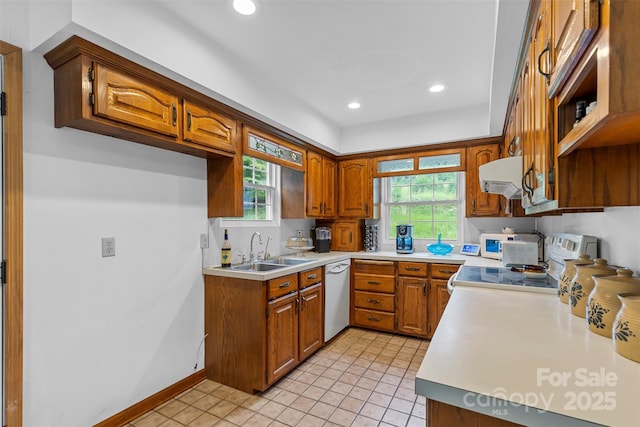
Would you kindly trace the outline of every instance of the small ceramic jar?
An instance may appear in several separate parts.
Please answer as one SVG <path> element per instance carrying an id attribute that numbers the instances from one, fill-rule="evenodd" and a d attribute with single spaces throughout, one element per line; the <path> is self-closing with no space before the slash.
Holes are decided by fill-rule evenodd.
<path id="1" fill-rule="evenodd" d="M 569 298 L 570 283 L 575 275 L 576 271 L 575 265 L 586 265 L 593 264 L 593 260 L 590 259 L 590 255 L 586 254 L 580 254 L 578 259 L 569 260 L 565 260 L 565 267 L 560 276 L 559 289 L 558 295 L 559 295 L 560 302 L 568 304 Z"/>
<path id="2" fill-rule="evenodd" d="M 584 318 L 586 317 L 586 309 L 588 297 L 595 285 L 592 276 L 595 275 L 615 275 L 616 269 L 617 268 L 607 265 L 607 260 L 600 258 L 596 258 L 593 264 L 587 265 L 576 265 L 576 274 L 571 282 L 569 296 L 569 304 L 572 314 Z"/>
<path id="3" fill-rule="evenodd" d="M 588 298 L 586 315 L 589 330 L 597 334 L 607 337 L 611 337 L 614 320 L 621 307 L 621 303 L 618 297 L 619 293 L 640 293 L 640 277 L 632 277 L 633 271 L 626 269 L 617 269 L 617 276 L 602 276 L 596 275 L 592 276 L 595 286 Z"/>
<path id="4" fill-rule="evenodd" d="M 612 331 L 614 349 L 619 354 L 636 362 L 640 362 L 640 294 L 623 293 L 618 295 L 622 305 L 620 310 L 615 317 L 614 324 Z"/>

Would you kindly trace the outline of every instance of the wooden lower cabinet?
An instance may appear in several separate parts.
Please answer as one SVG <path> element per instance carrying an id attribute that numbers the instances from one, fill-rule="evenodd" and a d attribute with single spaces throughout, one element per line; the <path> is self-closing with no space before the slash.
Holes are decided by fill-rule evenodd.
<path id="1" fill-rule="evenodd" d="M 351 293 L 350 304 L 351 308 L 350 323 L 355 326 L 389 332 L 395 332 L 396 328 L 395 321 L 395 263 L 391 261 L 363 260 L 352 260 Z"/>
<path id="2" fill-rule="evenodd" d="M 428 280 L 426 277 L 422 278 L 400 276 L 398 279 L 397 288 L 397 332 L 422 337 L 427 337 L 428 312 L 427 303 L 427 287 Z"/>
<path id="3" fill-rule="evenodd" d="M 448 279 L 457 272 L 460 266 L 455 264 L 434 264 L 430 265 L 429 301 L 428 305 L 429 319 L 429 325 L 428 338 L 432 337 L 445 309 L 450 297 L 447 286 Z"/>
<path id="4" fill-rule="evenodd" d="M 426 427 L 517 427 L 521 424 L 518 424 L 461 408 L 429 399 L 427 399 L 426 412 Z"/>
<path id="5" fill-rule="evenodd" d="M 322 267 L 266 281 L 260 281 L 205 275 L 205 282 L 205 370 L 208 378 L 237 389 L 250 393 L 263 391 L 324 345 L 324 289 Z"/>

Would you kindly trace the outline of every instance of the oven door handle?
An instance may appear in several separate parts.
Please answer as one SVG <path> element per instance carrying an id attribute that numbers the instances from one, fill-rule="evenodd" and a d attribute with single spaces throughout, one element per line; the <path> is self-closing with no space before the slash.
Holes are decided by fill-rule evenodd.
<path id="1" fill-rule="evenodd" d="M 447 289 L 449 294 L 452 295 L 452 294 L 454 290 L 454 286 L 453 281 L 456 279 L 458 272 L 457 272 L 450 276 L 450 277 L 447 282 Z"/>

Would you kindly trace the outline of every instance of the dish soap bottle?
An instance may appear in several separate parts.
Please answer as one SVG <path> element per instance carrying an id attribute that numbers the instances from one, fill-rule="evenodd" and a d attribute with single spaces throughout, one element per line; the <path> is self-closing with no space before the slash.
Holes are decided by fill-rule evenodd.
<path id="1" fill-rule="evenodd" d="M 224 231 L 224 239 L 221 248 L 221 267 L 231 267 L 231 246 L 228 237 L 228 231 L 226 228 Z"/>

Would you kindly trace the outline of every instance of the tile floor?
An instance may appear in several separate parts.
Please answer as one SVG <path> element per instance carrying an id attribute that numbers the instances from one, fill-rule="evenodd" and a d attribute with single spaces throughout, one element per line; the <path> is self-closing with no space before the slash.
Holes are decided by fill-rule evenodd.
<path id="1" fill-rule="evenodd" d="M 253 395 L 207 380 L 133 421 L 129 426 L 141 427 L 202 426 L 304 426 L 425 426 L 425 399 L 414 394 L 414 379 L 429 343 L 418 339 L 350 328 L 265 392 Z"/>

